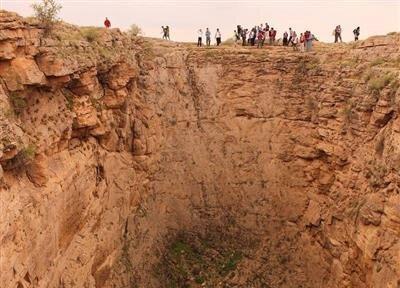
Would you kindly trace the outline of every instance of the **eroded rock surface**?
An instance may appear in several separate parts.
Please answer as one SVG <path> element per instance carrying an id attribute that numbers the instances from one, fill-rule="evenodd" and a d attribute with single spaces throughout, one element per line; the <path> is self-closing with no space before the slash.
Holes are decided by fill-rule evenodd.
<path id="1" fill-rule="evenodd" d="M 315 53 L 301 54 L 277 46 L 259 50 L 225 47 L 218 49 L 199 49 L 186 45 L 139 38 L 132 39 L 116 29 L 95 31 L 96 39 L 75 27 L 60 24 L 53 36 L 45 38 L 39 26 L 11 13 L 0 11 L 0 170 L 1 194 L 0 243 L 1 287 L 225 287 L 398 287 L 400 283 L 400 136 L 399 101 L 400 35 L 375 37 L 353 45 L 334 46 L 319 44 Z M 189 258 L 181 262 L 181 253 L 189 253 Z M 206 265 L 214 259 L 222 264 Z M 180 266 L 188 263 L 196 264 L 200 267 Z"/>

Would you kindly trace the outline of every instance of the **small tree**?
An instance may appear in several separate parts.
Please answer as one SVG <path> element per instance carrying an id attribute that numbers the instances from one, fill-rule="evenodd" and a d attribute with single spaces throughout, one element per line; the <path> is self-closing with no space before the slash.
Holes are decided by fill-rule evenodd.
<path id="1" fill-rule="evenodd" d="M 51 29 L 54 24 L 58 19 L 58 14 L 62 8 L 62 6 L 55 1 L 57 0 L 42 0 L 41 3 L 36 3 L 32 5 L 35 15 L 44 26 L 47 31 Z"/>
<path id="2" fill-rule="evenodd" d="M 134 24 L 133 23 L 130 27 L 130 28 L 128 32 L 131 36 L 138 36 L 143 34 L 142 30 L 138 25 Z"/>

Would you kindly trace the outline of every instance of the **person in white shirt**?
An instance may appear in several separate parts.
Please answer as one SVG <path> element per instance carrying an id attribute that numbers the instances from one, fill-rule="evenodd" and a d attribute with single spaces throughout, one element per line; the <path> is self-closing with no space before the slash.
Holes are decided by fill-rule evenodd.
<path id="1" fill-rule="evenodd" d="M 293 36 L 293 32 L 292 28 L 289 28 L 289 38 L 288 43 L 290 44 L 292 41 Z"/>
<path id="2" fill-rule="evenodd" d="M 197 46 L 200 47 L 202 46 L 202 39 L 203 33 L 202 29 L 199 29 L 198 32 L 198 41 Z"/>
<path id="3" fill-rule="evenodd" d="M 218 27 L 215 35 L 215 36 L 217 44 L 218 47 L 221 43 L 221 34 L 219 29 Z"/>

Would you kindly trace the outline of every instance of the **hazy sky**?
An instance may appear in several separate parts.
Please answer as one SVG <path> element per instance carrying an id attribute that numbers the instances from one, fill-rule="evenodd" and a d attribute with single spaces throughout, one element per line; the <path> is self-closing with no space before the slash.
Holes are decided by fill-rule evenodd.
<path id="1" fill-rule="evenodd" d="M 57 0 L 63 7 L 60 17 L 67 22 L 79 25 L 101 26 L 106 16 L 110 18 L 113 27 L 119 27 L 126 30 L 133 23 L 138 24 L 144 31 L 146 36 L 155 37 L 161 37 L 161 25 L 170 25 L 172 40 L 183 41 L 195 41 L 197 36 L 196 32 L 198 28 L 208 27 L 214 31 L 218 26 L 221 30 L 223 38 L 231 37 L 237 24 L 247 27 L 267 22 L 278 31 L 279 36 L 290 27 L 298 31 L 310 30 L 323 41 L 332 41 L 332 31 L 336 25 L 341 24 L 343 28 L 343 37 L 346 42 L 353 38 L 352 32 L 355 27 L 361 26 L 361 39 L 372 35 L 383 34 L 394 31 L 400 31 L 400 0 Z M 24 16 L 28 16 L 32 14 L 31 4 L 40 0 L 0 0 L 2 9 L 14 11 Z"/>

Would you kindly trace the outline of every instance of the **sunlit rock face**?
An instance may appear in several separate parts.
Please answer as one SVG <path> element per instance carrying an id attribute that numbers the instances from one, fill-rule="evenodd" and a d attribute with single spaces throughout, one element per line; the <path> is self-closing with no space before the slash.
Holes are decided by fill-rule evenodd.
<path id="1" fill-rule="evenodd" d="M 0 213 L 1 287 L 328 287 L 398 287 L 400 283 L 400 137 L 399 102 L 400 34 L 373 38 L 354 44 L 336 46 L 316 43 L 315 52 L 303 54 L 281 47 L 270 47 L 260 50 L 229 46 L 199 50 L 190 45 L 130 37 L 118 30 L 84 29 L 59 23 L 52 33 L 45 36 L 40 25 L 0 10 Z"/>

